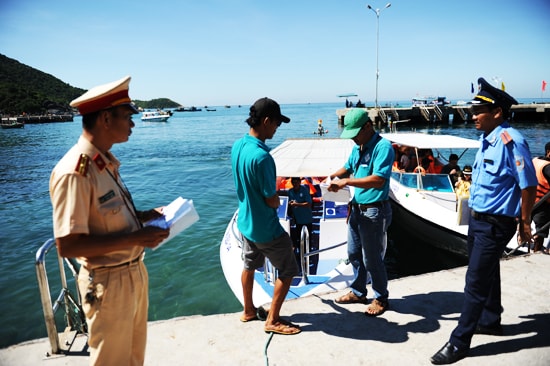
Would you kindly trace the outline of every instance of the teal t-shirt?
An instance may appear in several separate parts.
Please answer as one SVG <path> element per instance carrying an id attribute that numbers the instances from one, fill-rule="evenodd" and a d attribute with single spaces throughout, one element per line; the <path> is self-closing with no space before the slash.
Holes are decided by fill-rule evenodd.
<path id="1" fill-rule="evenodd" d="M 270 149 L 263 141 L 247 134 L 233 144 L 231 155 L 233 176 L 239 203 L 238 228 L 246 238 L 256 243 L 263 243 L 271 241 L 283 234 L 284 230 L 279 222 L 276 209 L 269 207 L 264 200 L 277 194 L 276 185 L 276 169 L 274 160 L 269 153 Z"/>
<path id="2" fill-rule="evenodd" d="M 376 132 L 365 146 L 366 150 L 362 156 L 358 146 L 354 147 L 347 162 L 344 166 L 347 171 L 353 174 L 355 178 L 360 178 L 372 175 L 376 175 L 385 179 L 385 184 L 380 188 L 369 188 L 367 189 L 355 187 L 354 192 L 353 202 L 360 204 L 367 204 L 388 199 L 389 189 L 390 177 L 395 156 L 395 153 L 390 141 L 379 136 Z M 357 163 L 361 156 L 361 162 Z"/>
<path id="3" fill-rule="evenodd" d="M 293 200 L 299 203 L 309 202 L 309 205 L 305 206 L 292 206 L 292 212 L 297 224 L 308 224 L 312 223 L 312 207 L 311 209 L 312 199 L 308 187 L 301 185 L 297 193 L 293 188 L 289 189 L 288 193 L 289 201 Z"/>

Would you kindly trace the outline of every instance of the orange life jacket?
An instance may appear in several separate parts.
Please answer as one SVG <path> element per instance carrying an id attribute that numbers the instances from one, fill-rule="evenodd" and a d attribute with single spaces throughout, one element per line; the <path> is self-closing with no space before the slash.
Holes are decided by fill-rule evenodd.
<path id="1" fill-rule="evenodd" d="M 550 191 L 550 184 L 545 176 L 544 177 L 543 171 L 546 165 L 550 164 L 550 161 L 537 158 L 533 158 L 533 165 L 534 165 L 538 182 L 537 189 L 536 197 L 536 201 L 539 201 L 546 193 Z M 550 197 L 546 202 L 550 203 Z"/>

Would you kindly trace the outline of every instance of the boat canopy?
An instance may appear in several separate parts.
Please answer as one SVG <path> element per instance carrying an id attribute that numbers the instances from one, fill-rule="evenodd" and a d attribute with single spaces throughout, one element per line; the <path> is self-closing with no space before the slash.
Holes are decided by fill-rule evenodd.
<path id="1" fill-rule="evenodd" d="M 322 177 L 327 176 L 333 173 L 343 166 L 347 160 L 355 143 L 351 139 L 327 138 L 304 138 L 302 139 L 288 139 L 271 151 L 271 154 L 275 160 L 277 175 L 284 177 Z"/>
<path id="2" fill-rule="evenodd" d="M 394 133 L 380 134 L 385 138 L 389 140 L 393 143 L 413 147 L 420 149 L 460 149 L 479 148 L 480 144 L 478 140 L 469 139 L 456 136 L 446 135 L 432 135 L 421 133 Z"/>
<path id="3" fill-rule="evenodd" d="M 344 94 L 340 94 L 336 96 L 339 97 L 341 98 L 344 97 L 357 97 L 358 95 L 354 93 L 348 93 Z"/>

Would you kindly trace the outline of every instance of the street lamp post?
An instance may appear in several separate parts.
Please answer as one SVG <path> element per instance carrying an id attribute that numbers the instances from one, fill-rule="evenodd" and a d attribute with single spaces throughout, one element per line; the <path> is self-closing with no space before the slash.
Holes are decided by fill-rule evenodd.
<path id="1" fill-rule="evenodd" d="M 367 8 L 371 10 L 376 14 L 377 20 L 377 24 L 376 45 L 376 86 L 375 103 L 375 107 L 379 109 L 378 100 L 378 90 L 379 68 L 379 20 L 380 14 L 382 10 L 390 7 L 392 3 L 387 3 L 383 9 L 375 9 L 370 6 L 372 5 L 367 5 Z"/>

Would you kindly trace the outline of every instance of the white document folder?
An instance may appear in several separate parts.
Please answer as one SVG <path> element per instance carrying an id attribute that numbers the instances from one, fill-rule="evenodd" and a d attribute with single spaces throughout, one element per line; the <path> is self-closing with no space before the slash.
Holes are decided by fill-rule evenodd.
<path id="1" fill-rule="evenodd" d="M 152 250 L 157 249 L 177 235 L 199 220 L 199 216 L 194 207 L 192 200 L 185 199 L 179 197 L 163 208 L 163 216 L 156 218 L 145 223 L 145 226 L 154 226 L 166 229 L 170 228 L 170 235 Z"/>

